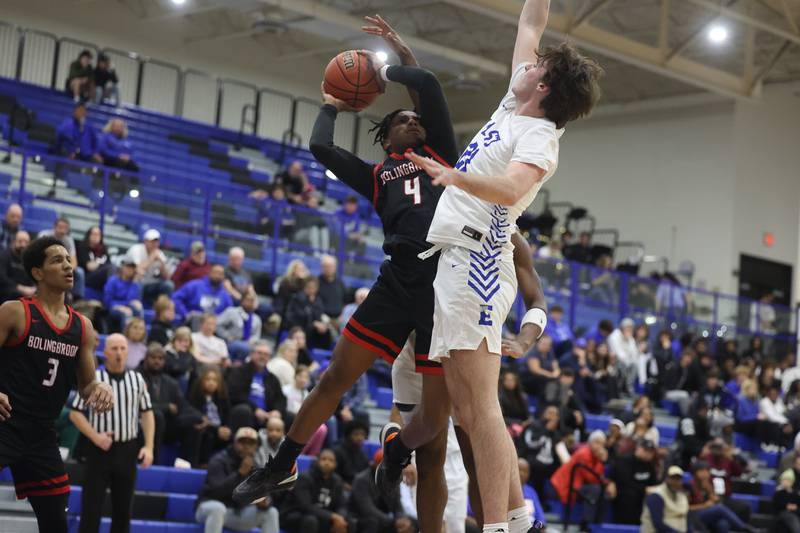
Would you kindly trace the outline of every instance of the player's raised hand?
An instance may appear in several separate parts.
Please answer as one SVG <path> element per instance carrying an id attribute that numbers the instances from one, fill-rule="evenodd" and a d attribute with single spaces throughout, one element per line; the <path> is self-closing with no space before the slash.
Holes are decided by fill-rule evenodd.
<path id="1" fill-rule="evenodd" d="M 324 82 L 321 86 L 322 98 L 324 104 L 332 105 L 339 111 L 359 112 L 358 110 L 344 101 L 329 94 L 325 91 Z"/>
<path id="2" fill-rule="evenodd" d="M 459 172 L 454 169 L 446 167 L 432 159 L 421 156 L 413 152 L 406 152 L 405 157 L 423 169 L 431 177 L 433 185 L 440 186 L 456 185 L 459 178 Z"/>
<path id="3" fill-rule="evenodd" d="M 364 19 L 367 25 L 361 27 L 363 32 L 383 38 L 391 48 L 402 60 L 407 57 L 413 57 L 411 50 L 405 42 L 400 36 L 379 14 L 372 16 L 365 16 Z"/>
<path id="4" fill-rule="evenodd" d="M 89 396 L 85 403 L 87 407 L 88 407 L 99 413 L 103 413 L 108 411 L 113 407 L 114 403 L 113 391 L 108 383 L 96 382 L 92 386 Z"/>
<path id="5" fill-rule="evenodd" d="M 8 396 L 4 393 L 0 393 L 0 422 L 4 421 L 9 419 L 11 415 L 11 410 L 12 410 Z"/>

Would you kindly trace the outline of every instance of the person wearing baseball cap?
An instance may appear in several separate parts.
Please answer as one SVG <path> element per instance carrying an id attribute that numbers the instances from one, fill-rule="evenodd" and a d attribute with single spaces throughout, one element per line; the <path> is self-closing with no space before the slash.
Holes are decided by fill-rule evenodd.
<path id="1" fill-rule="evenodd" d="M 657 455 L 657 448 L 651 440 L 641 439 L 636 444 L 633 452 L 617 457 L 609 471 L 609 478 L 614 481 L 618 489 L 618 496 L 613 500 L 614 518 L 615 523 L 630 524 L 638 524 L 640 518 L 644 502 L 646 488 L 659 483 L 656 461 Z"/>
<path id="2" fill-rule="evenodd" d="M 136 279 L 142 286 L 142 300 L 147 305 L 151 305 L 161 294 L 170 295 L 175 287 L 170 280 L 171 270 L 167 257 L 160 248 L 161 235 L 158 229 L 150 228 L 145 231 L 142 237 L 142 242 L 132 245 L 125 254 L 134 260 L 136 264 Z"/>
<path id="3" fill-rule="evenodd" d="M 117 331 L 122 330 L 127 322 L 134 317 L 141 317 L 143 312 L 143 306 L 139 298 L 141 288 L 139 284 L 134 281 L 136 270 L 135 260 L 126 255 L 121 261 L 118 273 L 109 278 L 104 288 L 103 301 L 105 308 L 109 310 L 109 314 Z"/>
<path id="4" fill-rule="evenodd" d="M 202 241 L 193 241 L 190 246 L 190 254 L 179 263 L 172 276 L 172 280 L 176 289 L 178 289 L 187 283 L 196 279 L 202 278 L 208 275 L 211 269 L 211 265 L 207 259 L 205 247 Z"/>
<path id="5" fill-rule="evenodd" d="M 751 532 L 755 530 L 745 523 L 731 510 L 722 504 L 711 475 L 710 466 L 706 461 L 698 460 L 691 465 L 692 479 L 687 486 L 690 506 L 690 522 L 710 531 L 740 531 Z"/>
<path id="6" fill-rule="evenodd" d="M 678 465 L 671 465 L 667 471 L 667 476 L 664 482 L 650 489 L 645 499 L 645 503 L 641 516 L 641 533 L 653 533 L 665 531 L 674 532 L 687 532 L 689 528 L 688 520 L 689 510 L 689 500 L 683 488 L 683 479 L 684 471 Z"/>
<path id="7" fill-rule="evenodd" d="M 260 441 L 257 431 L 251 427 L 240 427 L 235 434 L 233 443 L 213 456 L 209 462 L 206 479 L 198 497 L 195 517 L 197 522 L 204 525 L 205 533 L 222 533 L 224 527 L 242 531 L 248 531 L 253 528 L 259 528 L 262 533 L 279 533 L 279 513 L 268 498 L 256 504 L 238 506 L 231 497 L 234 487 L 250 474 L 255 464 L 255 454 Z"/>

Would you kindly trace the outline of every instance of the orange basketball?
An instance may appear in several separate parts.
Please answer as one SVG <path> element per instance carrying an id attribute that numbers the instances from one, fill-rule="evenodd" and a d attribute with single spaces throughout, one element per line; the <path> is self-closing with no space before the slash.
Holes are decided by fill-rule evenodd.
<path id="1" fill-rule="evenodd" d="M 369 106 L 381 93 L 377 78 L 377 74 L 372 66 L 371 61 L 367 56 L 358 54 L 356 50 L 349 50 L 339 54 L 330 61 L 325 70 L 323 85 L 325 92 L 345 102 L 356 109 L 361 110 Z"/>

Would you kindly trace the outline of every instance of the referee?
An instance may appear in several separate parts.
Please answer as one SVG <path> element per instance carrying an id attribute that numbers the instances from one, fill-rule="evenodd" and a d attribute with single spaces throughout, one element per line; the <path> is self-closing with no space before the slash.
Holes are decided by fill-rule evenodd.
<path id="1" fill-rule="evenodd" d="M 85 407 L 83 400 L 77 396 L 71 407 L 70 419 L 88 441 L 86 448 L 86 471 L 81 502 L 80 533 L 98 533 L 106 489 L 111 487 L 112 513 L 111 533 L 125 533 L 129 532 L 138 459 L 144 469 L 152 464 L 155 423 L 151 402 L 143 377 L 137 372 L 126 368 L 128 349 L 126 338 L 120 334 L 111 334 L 106 340 L 104 351 L 106 367 L 96 370 L 96 380 L 110 384 L 114 394 L 114 409 L 101 415 Z M 138 434 L 140 419 L 144 438 L 144 446 L 140 448 Z"/>

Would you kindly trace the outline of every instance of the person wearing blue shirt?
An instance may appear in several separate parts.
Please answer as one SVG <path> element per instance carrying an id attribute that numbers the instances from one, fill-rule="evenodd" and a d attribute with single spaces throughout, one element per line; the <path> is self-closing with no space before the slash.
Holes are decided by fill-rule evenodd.
<path id="1" fill-rule="evenodd" d="M 211 313 L 219 314 L 233 305 L 232 298 L 225 288 L 223 282 L 225 277 L 223 265 L 215 264 L 207 276 L 188 282 L 175 292 L 172 297 L 176 308 L 176 314 L 181 317 L 193 314 Z"/>
<path id="2" fill-rule="evenodd" d="M 102 163 L 103 159 L 97 148 L 97 134 L 87 120 L 87 109 L 85 103 L 78 103 L 74 108 L 72 116 L 65 119 L 57 129 L 55 152 L 67 158 Z"/>
<path id="3" fill-rule="evenodd" d="M 535 529 L 543 529 L 546 525 L 546 520 L 543 507 L 536 491 L 528 482 L 530 474 L 530 467 L 528 461 L 523 458 L 518 458 L 518 464 L 520 479 L 522 486 L 523 497 L 530 512 L 531 521 Z"/>
<path id="4" fill-rule="evenodd" d="M 121 329 L 130 318 L 142 316 L 142 305 L 140 299 L 141 288 L 139 284 L 133 281 L 136 270 L 136 265 L 132 258 L 125 257 L 117 274 L 109 278 L 104 287 L 104 305 L 117 326 Z"/>
<path id="5" fill-rule="evenodd" d="M 755 381 L 751 379 L 747 379 L 741 385 L 741 394 L 738 398 L 735 419 L 735 431 L 746 435 L 752 438 L 758 437 L 759 423 L 759 415 L 760 411 L 758 389 Z"/>
<path id="6" fill-rule="evenodd" d="M 107 166 L 126 169 L 135 172 L 139 170 L 138 166 L 133 160 L 133 147 L 131 143 L 128 139 L 128 129 L 126 124 L 122 119 L 116 118 L 110 120 L 103 129 L 103 134 L 99 137 L 98 150 Z"/>
<path id="7" fill-rule="evenodd" d="M 545 329 L 545 333 L 551 336 L 554 346 L 554 350 L 557 356 L 560 357 L 569 351 L 574 340 L 574 335 L 569 325 L 563 321 L 564 314 L 564 310 L 560 305 L 555 305 L 550 308 L 548 321 Z"/>
<path id="8" fill-rule="evenodd" d="M 358 211 L 358 199 L 354 196 L 348 196 L 345 200 L 342 207 L 336 213 L 338 218 L 343 225 L 344 233 L 347 239 L 346 244 L 346 250 L 362 256 L 365 249 L 365 234 L 367 227 Z"/>

